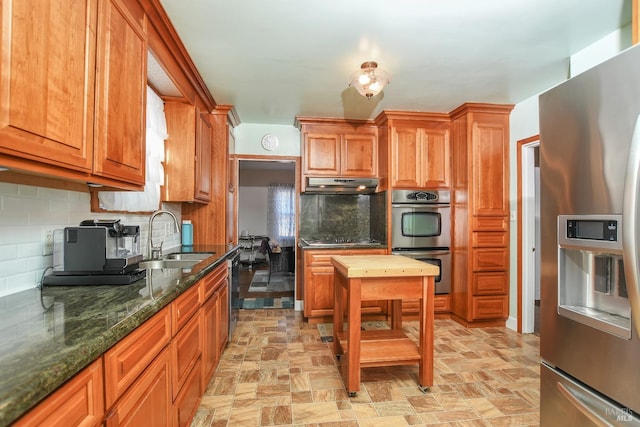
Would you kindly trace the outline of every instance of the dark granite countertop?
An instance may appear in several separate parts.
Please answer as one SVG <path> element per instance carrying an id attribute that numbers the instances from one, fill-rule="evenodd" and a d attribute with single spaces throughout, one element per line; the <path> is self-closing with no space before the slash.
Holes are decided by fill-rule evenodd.
<path id="1" fill-rule="evenodd" d="M 73 376 L 96 359 L 129 333 L 155 314 L 222 262 L 240 246 L 234 245 L 196 245 L 189 251 L 198 252 L 215 252 L 212 256 L 194 266 L 189 270 L 175 269 L 147 270 L 147 277 L 129 285 L 109 286 L 46 286 L 42 290 L 34 288 L 0 298 L 0 426 L 8 425 L 62 385 Z M 179 248 L 166 252 L 181 252 Z"/>
<path id="2" fill-rule="evenodd" d="M 349 249 L 347 250 L 370 249 L 387 249 L 388 246 L 385 244 L 373 243 L 343 244 L 334 243 L 328 244 L 323 244 L 315 243 L 311 245 L 301 243 L 297 246 L 303 250 L 326 249 L 342 250 Z"/>

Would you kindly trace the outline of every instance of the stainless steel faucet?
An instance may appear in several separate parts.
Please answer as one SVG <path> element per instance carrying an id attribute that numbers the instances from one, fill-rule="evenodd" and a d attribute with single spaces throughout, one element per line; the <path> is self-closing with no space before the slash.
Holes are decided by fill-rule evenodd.
<path id="1" fill-rule="evenodd" d="M 180 232 L 180 229 L 178 221 L 175 215 L 171 212 L 167 210 L 157 210 L 150 216 L 148 230 L 148 243 L 147 247 L 148 255 L 148 259 L 160 259 L 162 256 L 162 250 L 163 240 L 159 246 L 153 246 L 152 238 L 153 234 L 153 220 L 158 216 L 162 214 L 168 214 L 173 218 L 176 232 Z"/>

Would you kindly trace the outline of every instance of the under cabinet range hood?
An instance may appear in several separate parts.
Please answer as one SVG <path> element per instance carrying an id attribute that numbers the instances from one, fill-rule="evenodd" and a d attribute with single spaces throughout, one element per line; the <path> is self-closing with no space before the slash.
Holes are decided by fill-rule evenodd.
<path id="1" fill-rule="evenodd" d="M 364 178 L 342 177 L 308 177 L 305 193 L 311 193 L 334 194 L 370 194 L 375 192 L 379 181 L 377 178 Z"/>

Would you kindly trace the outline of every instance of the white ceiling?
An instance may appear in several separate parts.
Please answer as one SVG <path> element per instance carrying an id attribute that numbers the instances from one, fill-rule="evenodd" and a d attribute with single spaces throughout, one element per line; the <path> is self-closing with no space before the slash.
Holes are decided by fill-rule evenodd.
<path id="1" fill-rule="evenodd" d="M 449 112 L 464 102 L 518 103 L 547 89 L 568 76 L 569 56 L 631 22 L 631 0 L 245 0 L 160 0 L 217 104 L 234 105 L 242 123 L 293 124 L 296 115 L 361 119 L 373 118 L 384 109 L 394 109 Z M 368 100 L 348 86 L 349 76 L 368 60 L 378 61 L 379 67 L 391 72 L 391 82 L 380 95 Z"/>

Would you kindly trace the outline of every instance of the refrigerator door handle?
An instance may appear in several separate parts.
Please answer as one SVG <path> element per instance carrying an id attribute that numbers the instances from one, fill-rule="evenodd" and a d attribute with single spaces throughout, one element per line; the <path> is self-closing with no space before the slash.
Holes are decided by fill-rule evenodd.
<path id="1" fill-rule="evenodd" d="M 598 427 L 608 427 L 611 425 L 599 415 L 593 411 L 589 408 L 587 402 L 585 402 L 579 397 L 575 394 L 565 385 L 557 381 L 556 385 L 561 394 L 578 410 Z"/>
<path id="2" fill-rule="evenodd" d="M 632 322 L 635 328 L 636 333 L 640 335 L 640 287 L 639 270 L 640 262 L 638 250 L 638 198 L 640 194 L 640 114 L 636 120 L 633 136 L 632 135 L 624 184 L 622 226 L 623 262 L 625 267 L 625 276 L 631 311 Z"/>

